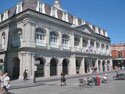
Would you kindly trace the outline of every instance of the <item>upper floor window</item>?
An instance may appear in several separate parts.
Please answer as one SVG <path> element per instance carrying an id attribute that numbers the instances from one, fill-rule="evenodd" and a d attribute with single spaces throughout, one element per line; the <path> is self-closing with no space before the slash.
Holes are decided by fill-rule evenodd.
<path id="1" fill-rule="evenodd" d="M 57 33 L 55 32 L 50 32 L 50 42 L 57 43 L 58 37 Z"/>
<path id="2" fill-rule="evenodd" d="M 94 46 L 94 40 L 90 40 L 90 46 Z"/>
<path id="3" fill-rule="evenodd" d="M 83 47 L 86 47 L 88 43 L 88 40 L 86 39 L 81 40 L 83 41 L 83 45 L 82 43 Z"/>
<path id="4" fill-rule="evenodd" d="M 119 51 L 118 54 L 118 58 L 122 58 L 122 51 Z"/>
<path id="5" fill-rule="evenodd" d="M 97 49 L 98 47 L 99 49 L 100 45 L 97 41 L 96 46 Z"/>
<path id="6" fill-rule="evenodd" d="M 75 37 L 74 40 L 74 44 L 75 46 L 79 46 L 80 40 L 80 38 L 79 37 Z"/>
<path id="7" fill-rule="evenodd" d="M 69 41 L 69 36 L 64 34 L 62 36 L 62 44 L 64 45 L 68 45 Z"/>
<path id="8" fill-rule="evenodd" d="M 106 45 L 106 49 L 109 49 L 109 45 Z"/>
<path id="9" fill-rule="evenodd" d="M 43 30 L 39 28 L 37 28 L 36 31 L 36 40 L 39 40 L 44 41 L 45 39 L 45 34 L 46 34 L 45 30 Z"/>
<path id="10" fill-rule="evenodd" d="M 101 44 L 101 48 L 104 49 L 105 45 L 103 44 Z"/>
<path id="11" fill-rule="evenodd" d="M 19 47 L 22 40 L 22 29 L 18 28 L 20 29 L 15 30 L 13 33 L 12 43 L 12 47 Z"/>
<path id="12" fill-rule="evenodd" d="M 1 45 L 3 50 L 5 47 L 5 32 L 3 32 L 2 35 L 2 44 Z"/>

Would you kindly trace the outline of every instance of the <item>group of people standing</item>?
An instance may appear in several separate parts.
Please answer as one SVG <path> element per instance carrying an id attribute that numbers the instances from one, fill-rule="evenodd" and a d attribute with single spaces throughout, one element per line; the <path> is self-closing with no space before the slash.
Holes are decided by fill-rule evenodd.
<path id="1" fill-rule="evenodd" d="M 7 93 L 10 86 L 10 76 L 9 78 L 8 73 L 6 73 L 0 72 L 0 94 L 4 94 L 6 92 Z"/>

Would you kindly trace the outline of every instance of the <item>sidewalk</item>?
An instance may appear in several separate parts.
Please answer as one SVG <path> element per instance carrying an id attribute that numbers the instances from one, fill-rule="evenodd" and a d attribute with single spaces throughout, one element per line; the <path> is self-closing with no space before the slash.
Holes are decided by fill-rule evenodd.
<path id="1" fill-rule="evenodd" d="M 17 89 L 24 88 L 33 87 L 37 86 L 46 85 L 46 82 L 55 81 L 60 80 L 60 77 L 59 76 L 55 76 L 53 77 L 49 78 L 51 77 L 47 78 L 43 77 L 36 78 L 36 83 L 33 83 L 33 79 L 27 80 L 25 81 L 21 79 L 17 80 L 10 81 L 10 90 L 13 89 Z M 66 76 L 66 79 L 70 79 L 82 77 L 89 76 L 91 76 L 91 74 L 84 74 L 80 75 L 72 75 L 68 76 L 70 75 Z M 112 72 L 108 72 L 108 74 L 113 73 L 115 72 L 113 70 Z M 103 73 L 99 73 L 100 75 Z"/>

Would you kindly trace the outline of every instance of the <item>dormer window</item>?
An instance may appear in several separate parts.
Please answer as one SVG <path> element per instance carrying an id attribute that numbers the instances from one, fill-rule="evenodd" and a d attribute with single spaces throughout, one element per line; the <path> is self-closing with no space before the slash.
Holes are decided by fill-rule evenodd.
<path id="1" fill-rule="evenodd" d="M 22 12 L 22 2 L 21 2 L 17 4 L 16 7 L 16 13 L 18 13 Z"/>
<path id="2" fill-rule="evenodd" d="M 51 7 L 51 16 L 55 17 L 56 16 L 55 9 L 54 7 Z"/>

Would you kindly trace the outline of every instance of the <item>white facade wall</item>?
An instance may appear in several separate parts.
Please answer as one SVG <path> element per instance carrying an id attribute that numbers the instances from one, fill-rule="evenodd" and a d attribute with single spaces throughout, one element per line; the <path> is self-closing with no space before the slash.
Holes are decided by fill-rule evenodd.
<path id="1" fill-rule="evenodd" d="M 69 75 L 76 75 L 76 62 L 77 58 L 81 58 L 82 60 L 80 61 L 81 63 L 79 70 L 79 74 L 84 74 L 86 73 L 85 66 L 85 58 L 90 58 L 89 55 L 91 55 L 93 59 L 94 58 L 96 57 L 97 59 L 95 62 L 95 67 L 99 66 L 97 60 L 108 60 L 110 59 L 110 55 L 106 56 L 106 54 L 101 55 L 101 53 L 96 53 L 77 51 L 76 50 L 74 46 L 74 40 L 75 34 L 81 35 L 80 36 L 80 41 L 79 48 L 84 49 L 84 47 L 82 47 L 82 42 L 83 44 L 82 38 L 84 38 L 84 36 L 89 37 L 89 40 L 93 39 L 93 34 L 95 33 L 89 33 L 89 35 L 85 34 L 81 33 L 75 29 L 72 29 L 65 24 L 61 22 L 61 23 L 57 20 L 44 16 L 39 16 L 41 17 L 40 20 L 37 16 L 35 17 L 23 18 L 23 20 L 17 21 L 4 29 L 5 30 L 1 29 L 0 32 L 0 38 L 3 31 L 4 33 L 5 31 L 5 39 L 6 45 L 4 50 L 6 50 L 10 51 L 5 56 L 7 60 L 6 65 L 7 63 L 7 70 L 12 77 L 13 77 L 14 73 L 14 66 L 13 60 L 15 57 L 19 59 L 19 64 L 20 62 L 19 69 L 19 78 L 22 79 L 24 70 L 27 69 L 31 78 L 33 78 L 34 74 L 38 67 L 35 64 L 36 60 L 38 57 L 40 58 L 44 57 L 45 61 L 43 73 L 44 72 L 43 78 L 44 77 L 51 77 L 51 73 L 50 69 L 51 65 L 50 63 L 51 59 L 56 58 L 58 62 L 56 62 L 57 64 L 57 74 L 54 76 L 60 76 L 61 73 L 63 69 L 63 63 L 62 63 L 65 58 L 69 60 L 67 67 L 68 76 Z M 47 45 L 42 46 L 42 44 L 38 46 L 37 44 L 36 46 L 36 31 L 34 31 L 38 28 L 43 28 L 45 31 L 45 44 Z M 22 30 L 22 38 L 20 42 L 20 46 L 17 48 L 15 48 L 11 46 L 12 38 L 14 37 L 13 34 L 13 32 L 19 29 L 20 29 Z M 53 31 L 54 31 L 58 33 L 57 48 L 51 47 L 50 42 L 50 32 Z M 64 34 L 68 34 L 69 36 L 69 41 L 68 39 L 69 44 L 69 48 L 68 50 L 64 50 L 62 46 L 62 35 Z M 75 18 L 74 20 L 74 24 L 76 24 L 78 23 L 78 19 Z M 95 38 L 94 48 L 96 51 L 97 52 L 95 45 L 97 40 L 99 39 Z M 90 41 L 88 41 L 88 45 L 90 46 Z M 0 56 L 1 60 L 5 58 Z M 103 56 L 106 58 L 101 58 Z M 89 27 L 85 27 L 83 28 L 87 28 Z M 44 12 L 44 10 L 41 11 Z M 68 17 L 66 16 L 65 16 L 66 18 Z M 0 40 L 1 42 L 1 37 Z M 110 62 L 111 64 L 111 59 Z M 48 20 L 49 18 L 49 22 Z"/>

